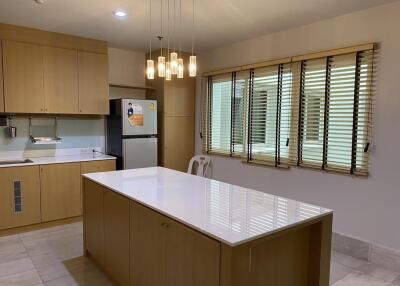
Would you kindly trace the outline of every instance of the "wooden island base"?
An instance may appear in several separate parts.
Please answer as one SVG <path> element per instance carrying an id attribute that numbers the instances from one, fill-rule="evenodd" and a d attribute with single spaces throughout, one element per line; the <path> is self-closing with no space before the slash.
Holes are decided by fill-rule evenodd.
<path id="1" fill-rule="evenodd" d="M 100 185 L 83 177 L 84 205 L 84 246 L 85 254 L 90 257 L 119 285 L 144 286 L 283 286 L 329 286 L 332 213 L 321 217 L 236 246 L 231 246 L 201 233 L 187 226 Z"/>

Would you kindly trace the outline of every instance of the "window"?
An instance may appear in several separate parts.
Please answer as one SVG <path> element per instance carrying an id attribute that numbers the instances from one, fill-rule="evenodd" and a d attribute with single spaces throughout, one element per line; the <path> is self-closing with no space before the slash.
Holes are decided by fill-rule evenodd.
<path id="1" fill-rule="evenodd" d="M 374 52 L 373 45 L 365 45 L 356 47 L 286 59 L 243 67 L 237 71 L 222 73 L 208 77 L 208 95 L 206 99 L 206 127 L 203 131 L 206 135 L 204 143 L 206 152 L 238 156 L 250 163 L 258 163 L 277 166 L 295 165 L 367 176 L 371 133 L 373 61 Z"/>

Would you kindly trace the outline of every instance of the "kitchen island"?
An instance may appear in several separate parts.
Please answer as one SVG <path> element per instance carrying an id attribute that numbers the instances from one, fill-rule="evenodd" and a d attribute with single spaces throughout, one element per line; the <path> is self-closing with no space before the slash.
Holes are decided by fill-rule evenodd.
<path id="1" fill-rule="evenodd" d="M 89 174 L 83 176 L 84 224 L 84 246 L 85 254 L 95 261 L 118 285 L 153 286 L 163 285 L 180 286 L 242 286 L 246 285 L 265 286 L 329 285 L 329 278 L 332 220 L 332 210 L 217 181 L 191 175 L 160 167 Z"/>

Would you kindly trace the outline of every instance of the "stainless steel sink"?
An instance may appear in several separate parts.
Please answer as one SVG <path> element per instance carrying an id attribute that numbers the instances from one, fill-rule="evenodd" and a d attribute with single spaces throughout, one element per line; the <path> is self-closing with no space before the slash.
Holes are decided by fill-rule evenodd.
<path id="1" fill-rule="evenodd" d="M 29 159 L 21 159 L 19 160 L 14 160 L 0 161 L 0 165 L 7 165 L 20 164 L 33 163 L 33 161 Z"/>

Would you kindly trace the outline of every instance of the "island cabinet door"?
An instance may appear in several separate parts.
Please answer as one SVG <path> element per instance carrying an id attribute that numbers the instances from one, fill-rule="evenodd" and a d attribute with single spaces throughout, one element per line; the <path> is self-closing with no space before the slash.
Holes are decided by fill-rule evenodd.
<path id="1" fill-rule="evenodd" d="M 108 273 L 118 285 L 129 285 L 129 270 L 130 256 L 129 252 L 130 242 L 130 218 L 129 199 L 113 192 L 108 190 L 104 191 L 104 267 Z"/>
<path id="2" fill-rule="evenodd" d="M 166 257 L 165 283 L 162 285 L 171 286 L 184 286 L 188 285 L 197 286 L 219 286 L 220 258 L 220 243 L 201 234 L 179 223 L 169 219 L 166 219 L 165 227 L 166 231 L 165 252 Z"/>
<path id="3" fill-rule="evenodd" d="M 83 190 L 84 212 L 84 248 L 86 253 L 104 268 L 104 197 L 103 193 L 105 188 L 89 180 L 84 178 L 83 181 Z"/>
<path id="4" fill-rule="evenodd" d="M 61 164 L 56 164 L 44 165 L 40 167 L 41 193 L 41 202 L 42 220 L 43 222 L 67 218 L 81 215 L 82 213 L 81 203 L 80 176 L 80 163 L 65 163 Z"/>
<path id="5" fill-rule="evenodd" d="M 155 212 L 137 204 L 138 203 L 130 202 L 131 213 L 130 211 L 131 219 L 130 221 L 131 225 L 131 245 L 130 249 L 131 255 L 131 286 L 156 286 L 165 285 L 165 223 L 162 216 Z"/>

